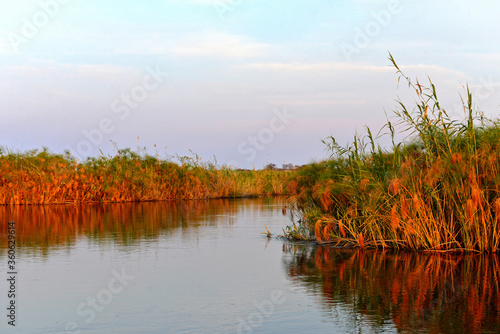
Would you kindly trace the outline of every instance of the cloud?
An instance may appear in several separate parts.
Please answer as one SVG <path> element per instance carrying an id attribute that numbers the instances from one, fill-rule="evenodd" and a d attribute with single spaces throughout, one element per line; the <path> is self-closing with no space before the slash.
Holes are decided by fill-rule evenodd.
<path id="1" fill-rule="evenodd" d="M 311 99 L 307 100 L 302 99 L 294 98 L 279 100 L 270 100 L 271 103 L 276 105 L 299 106 L 343 106 L 347 105 L 362 106 L 366 104 L 366 101 L 356 100 L 326 100 L 316 99 L 315 100 L 313 96 Z"/>
<path id="2" fill-rule="evenodd" d="M 381 66 L 349 62 L 325 62 L 321 63 L 253 63 L 241 65 L 237 67 L 244 69 L 269 70 L 280 71 L 306 72 L 313 71 L 361 71 L 367 73 L 394 72 L 396 70 L 391 66 Z M 398 66 L 403 70 L 435 72 L 452 72 L 458 75 L 465 75 L 461 72 L 455 71 L 441 66 L 417 64 L 418 65 L 404 65 Z"/>
<path id="3" fill-rule="evenodd" d="M 141 75 L 140 71 L 131 68 L 114 65 L 102 65 L 80 64 L 77 65 L 53 62 L 35 60 L 29 65 L 13 65 L 0 69 L 4 74 L 23 79 L 29 78 L 50 77 L 55 81 L 61 78 L 75 78 L 87 80 L 95 82 L 100 82 L 115 81 L 120 82 L 124 80 L 130 80 Z M 0 79 L 0 83 L 4 81 Z"/>
<path id="4" fill-rule="evenodd" d="M 239 67 L 250 69 L 272 70 L 281 71 L 305 71 L 303 72 L 312 71 L 337 70 L 360 70 L 370 72 L 384 72 L 388 70 L 388 66 L 384 67 L 372 65 L 367 65 L 351 63 L 341 62 L 326 62 L 324 63 L 257 63 L 242 65 Z"/>
<path id="5" fill-rule="evenodd" d="M 191 2 L 199 4 L 214 5 L 224 3 L 229 3 L 233 1 L 229 0 L 191 0 Z"/>
<path id="6" fill-rule="evenodd" d="M 10 40 L 8 38 L 0 37 L 0 54 L 7 55 L 14 55 L 16 52 L 14 47 Z"/>
<path id="7" fill-rule="evenodd" d="M 80 65 L 74 66 L 75 75 L 82 78 L 86 78 L 98 80 L 103 81 L 111 81 L 114 79 L 124 80 L 139 76 L 142 74 L 135 69 L 114 65 L 98 65 L 82 64 Z"/>
<path id="8" fill-rule="evenodd" d="M 203 57 L 236 58 L 252 58 L 265 55 L 268 48 L 268 45 L 261 43 L 255 42 L 243 36 L 242 36 L 216 32 L 218 33 L 210 33 L 199 35 L 188 36 L 176 46 L 172 47 L 171 52 L 178 56 Z"/>

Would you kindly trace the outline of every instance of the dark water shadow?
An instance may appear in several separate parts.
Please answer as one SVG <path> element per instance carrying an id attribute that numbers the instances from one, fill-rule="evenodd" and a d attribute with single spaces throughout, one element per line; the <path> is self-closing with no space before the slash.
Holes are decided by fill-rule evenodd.
<path id="1" fill-rule="evenodd" d="M 284 245 L 283 264 L 289 279 L 319 297 L 321 306 L 329 317 L 334 317 L 335 310 L 339 305 L 350 310 L 354 321 L 360 317 L 371 324 L 372 331 L 381 332 L 392 322 L 398 332 L 411 333 L 500 333 L 500 290 L 499 286 L 500 270 L 499 255 L 470 254 L 393 253 L 385 251 L 368 251 L 337 249 L 327 246 L 297 245 Z"/>

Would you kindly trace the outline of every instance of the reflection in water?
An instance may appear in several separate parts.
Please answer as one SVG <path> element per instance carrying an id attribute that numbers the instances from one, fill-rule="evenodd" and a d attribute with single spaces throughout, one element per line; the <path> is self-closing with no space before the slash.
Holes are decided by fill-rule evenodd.
<path id="1" fill-rule="evenodd" d="M 236 199 L 197 200 L 174 202 L 155 202 L 95 205 L 5 206 L 0 206 L 0 231 L 6 231 L 8 221 L 15 221 L 17 226 L 17 246 L 28 252 L 41 252 L 46 255 L 48 250 L 57 246 L 70 247 L 79 237 L 84 236 L 97 242 L 102 243 L 110 240 L 121 245 L 132 245 L 140 240 L 158 239 L 161 234 L 171 234 L 174 230 L 204 226 L 228 226 L 233 224 L 237 213 L 243 211 L 257 213 L 263 210 L 272 210 L 269 205 L 270 200 L 281 202 L 280 198 L 268 199 L 263 198 L 250 201 L 241 201 Z M 0 255 L 4 254 L 7 244 L 6 234 L 1 234 L 0 241 Z"/>
<path id="2" fill-rule="evenodd" d="M 343 250 L 327 246 L 295 245 L 284 245 L 284 263 L 287 273 L 291 280 L 305 287 L 313 293 L 320 295 L 322 306 L 330 312 L 342 305 L 347 305 L 355 317 L 361 315 L 371 324 L 373 330 L 381 330 L 392 321 L 400 332 L 451 333 L 500 333 L 500 291 L 499 284 L 500 268 L 499 255 L 407 253 L 393 253 L 377 251 Z"/>
<path id="3" fill-rule="evenodd" d="M 113 319 L 102 318 L 91 325 L 98 329 L 106 321 L 126 328 L 141 323 L 145 332 L 164 332 L 153 328 L 159 322 L 177 332 L 198 332 L 192 328 L 207 328 L 207 332 L 226 332 L 237 327 L 239 318 L 246 318 L 255 311 L 254 300 L 259 302 L 269 297 L 269 292 L 278 289 L 285 291 L 292 285 L 301 285 L 302 294 L 287 294 L 289 302 L 277 308 L 258 329 L 268 333 L 291 332 L 302 320 L 304 328 L 313 328 L 317 332 L 325 332 L 329 329 L 347 328 L 347 332 L 379 332 L 396 331 L 408 333 L 500 333 L 500 261 L 498 255 L 461 254 L 395 253 L 376 251 L 342 250 L 327 246 L 285 244 L 283 256 L 280 240 L 269 240 L 269 247 L 265 247 L 264 224 L 286 223 L 280 211 L 284 199 L 218 200 L 72 206 L 32 206 L 0 207 L 0 230 L 6 232 L 8 220 L 17 222 L 17 243 L 26 281 L 23 285 L 23 312 L 33 317 L 32 323 L 24 322 L 25 326 L 36 328 L 42 321 L 44 328 L 58 328 L 60 321 L 52 316 L 68 309 L 73 312 L 68 318 L 82 322 L 81 317 L 74 311 L 82 300 L 95 294 L 110 279 L 105 277 L 113 267 L 126 267 L 129 272 L 141 278 L 106 309 L 113 314 Z M 303 305 L 312 295 L 318 297 L 326 318 Z M 5 232 L 0 232 L 0 256 L 6 256 L 7 241 Z M 39 307 L 39 300 L 51 300 L 52 308 Z M 289 279 L 283 287 L 280 260 Z M 112 251 L 115 245 L 120 245 L 117 252 Z M 27 333 L 45 332 L 37 329 Z M 73 251 L 58 252 L 60 248 Z"/>

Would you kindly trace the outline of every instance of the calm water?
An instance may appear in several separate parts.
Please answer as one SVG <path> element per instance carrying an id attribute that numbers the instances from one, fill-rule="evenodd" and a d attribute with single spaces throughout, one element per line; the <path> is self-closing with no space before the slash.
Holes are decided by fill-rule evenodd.
<path id="1" fill-rule="evenodd" d="M 7 271 L 6 234 L 8 220 L 17 222 L 18 262 L 17 327 L 7 326 L 7 279 L 0 279 L 1 333 L 333 333 L 500 333 L 500 262 L 498 256 L 409 254 L 374 251 L 349 251 L 311 245 L 290 244 L 276 239 L 268 240 L 262 233 L 266 224 L 272 233 L 279 234 L 288 221 L 281 211 L 283 203 L 281 199 L 191 201 L 179 203 L 153 203 L 94 206 L 61 206 L 22 208 L 0 208 L 1 232 L 0 267 L 5 276 Z"/>

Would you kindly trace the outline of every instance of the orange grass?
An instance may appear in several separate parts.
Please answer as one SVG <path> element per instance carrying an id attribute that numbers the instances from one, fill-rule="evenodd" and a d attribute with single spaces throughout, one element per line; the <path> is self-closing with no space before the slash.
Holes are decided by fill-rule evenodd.
<path id="1" fill-rule="evenodd" d="M 438 101 L 434 85 L 430 82 L 429 88 L 414 84 L 401 73 L 394 62 L 399 73 L 416 92 L 419 100 L 416 111 L 410 113 L 402 103 L 396 113 L 401 128 L 409 133 L 409 141 L 395 144 L 395 128 L 388 120 L 387 127 L 393 143 L 392 149 L 388 150 L 377 145 L 369 128 L 366 138 L 355 136 L 353 144 L 341 148 L 331 136 L 331 142 L 325 142 L 332 153 L 331 159 L 305 166 L 296 172 L 288 186 L 293 203 L 292 208 L 298 215 L 305 231 L 315 229 L 317 240 L 364 247 L 399 248 L 416 250 L 496 252 L 500 250 L 500 122 L 486 119 L 484 115 L 473 110 L 472 97 L 467 89 L 464 110 L 467 116 L 463 123 L 450 119 Z M 327 229 L 329 236 L 317 233 L 330 224 L 337 227 Z"/>
<path id="2" fill-rule="evenodd" d="M 187 199 L 220 198 L 274 195 L 286 194 L 286 181 L 290 172 L 270 170 L 255 170 L 239 171 L 226 167 L 220 167 L 210 163 L 203 163 L 188 159 L 179 164 L 149 156 L 141 156 L 127 149 L 120 150 L 118 155 L 110 157 L 89 158 L 82 162 L 78 162 L 68 154 L 64 155 L 52 154 L 45 149 L 41 151 L 35 150 L 23 153 L 9 153 L 0 150 L 0 205 L 37 204 L 96 203 L 158 201 Z"/>

